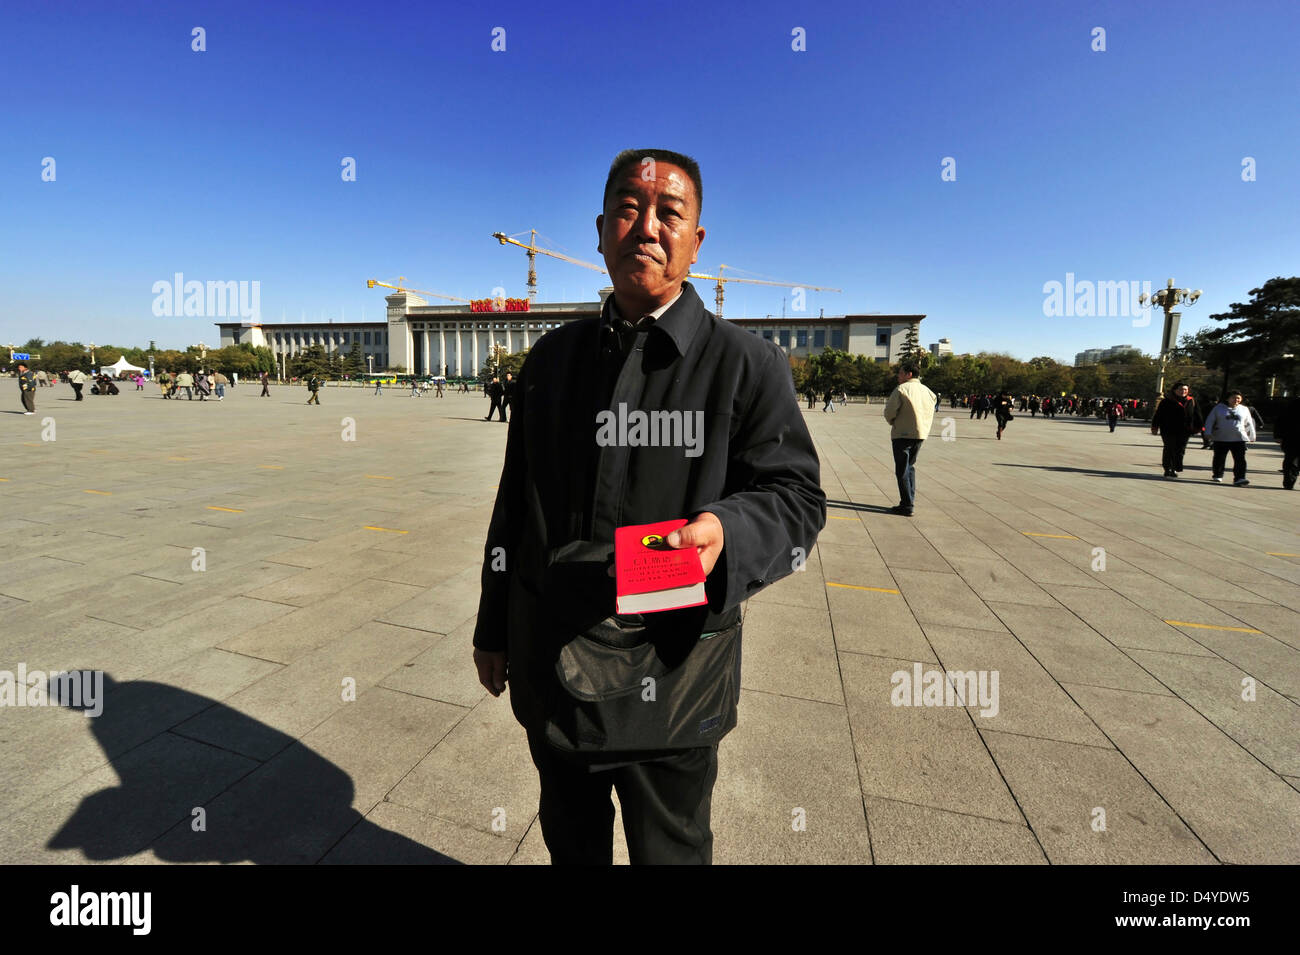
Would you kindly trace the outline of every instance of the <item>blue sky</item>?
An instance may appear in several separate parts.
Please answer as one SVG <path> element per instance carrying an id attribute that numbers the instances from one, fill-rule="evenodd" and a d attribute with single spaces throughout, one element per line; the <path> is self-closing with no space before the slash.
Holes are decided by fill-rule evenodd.
<path id="1" fill-rule="evenodd" d="M 474 298 L 498 286 L 525 295 L 526 257 L 489 236 L 535 229 L 567 254 L 598 263 L 594 222 L 609 161 L 621 148 L 661 145 L 695 155 L 704 174 L 702 271 L 726 262 L 759 277 L 841 287 L 842 294 L 809 293 L 807 313 L 923 313 L 922 342 L 950 336 L 955 348 L 1071 358 L 1082 348 L 1127 343 L 1155 351 L 1160 321 L 1136 328 L 1129 316 L 1045 317 L 1044 282 L 1175 280 L 1206 293 L 1182 318 L 1193 329 L 1274 275 L 1296 275 L 1300 259 L 1299 5 L 1291 2 L 1069 3 L 481 3 L 446 7 L 414 3 L 6 3 L 0 33 L 0 344 L 36 337 L 172 347 L 215 339 L 213 320 L 154 316 L 152 284 L 181 272 L 187 280 L 260 281 L 262 320 L 383 317 L 383 294 L 364 285 L 372 277 Z M 540 301 L 594 300 L 605 276 L 539 256 Z M 728 285 L 727 317 L 780 315 L 784 289 Z M 342 157 L 356 158 L 356 182 L 341 180 Z M 191 50 L 193 27 L 206 29 L 206 52 Z M 956 159 L 956 181 L 941 180 L 943 157 Z M 806 30 L 806 52 L 791 50 L 793 28 Z M 505 52 L 491 50 L 493 27 L 505 28 Z M 1242 181 L 1242 158 L 1255 159 L 1256 181 Z M 56 180 L 42 181 L 43 158 L 54 157 Z M 1106 51 L 1094 52 L 1093 28 L 1104 27 Z"/>

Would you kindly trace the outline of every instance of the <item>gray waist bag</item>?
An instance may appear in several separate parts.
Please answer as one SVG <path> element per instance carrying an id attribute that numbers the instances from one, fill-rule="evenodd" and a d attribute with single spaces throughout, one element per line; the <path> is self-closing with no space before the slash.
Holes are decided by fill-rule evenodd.
<path id="1" fill-rule="evenodd" d="M 645 624 L 628 624 L 625 618 L 611 617 L 562 646 L 554 670 L 557 681 L 546 722 L 546 736 L 554 747 L 575 752 L 627 752 L 680 749 L 713 745 L 736 725 L 740 680 L 741 623 L 715 633 L 694 636 L 684 657 L 671 666 L 664 660 L 679 658 L 682 640 L 650 640 Z"/>
<path id="2" fill-rule="evenodd" d="M 549 653 L 532 641 L 511 650 L 512 674 L 517 662 L 531 670 L 537 692 L 516 709 L 540 721 L 550 745 L 571 753 L 628 753 L 712 746 L 736 725 L 741 663 L 741 624 L 706 634 L 682 632 L 682 619 L 669 612 L 639 616 L 607 615 L 613 604 L 613 581 L 606 572 L 609 546 L 583 542 L 572 543 L 549 555 L 545 592 L 573 595 L 565 607 L 542 611 L 536 596 L 523 594 L 518 610 L 526 617 L 532 611 L 549 622 Z M 534 616 L 531 629 L 537 637 L 539 620 Z M 516 659 L 517 651 L 530 659 Z"/>

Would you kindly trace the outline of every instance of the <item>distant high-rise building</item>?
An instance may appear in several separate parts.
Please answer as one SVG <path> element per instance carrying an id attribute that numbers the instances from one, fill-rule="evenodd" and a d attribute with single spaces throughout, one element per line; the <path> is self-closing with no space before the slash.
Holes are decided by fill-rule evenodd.
<path id="1" fill-rule="evenodd" d="M 1132 351 L 1139 351 L 1136 346 L 1129 344 L 1111 346 L 1107 348 L 1097 348 L 1087 349 L 1076 354 L 1074 361 L 1076 367 L 1083 365 L 1097 364 L 1108 359 L 1114 358 L 1124 353 Z"/>
<path id="2" fill-rule="evenodd" d="M 940 339 L 937 343 L 930 344 L 929 348 L 932 355 L 937 358 L 946 355 L 952 355 L 953 351 L 950 339 L 945 337 Z"/>

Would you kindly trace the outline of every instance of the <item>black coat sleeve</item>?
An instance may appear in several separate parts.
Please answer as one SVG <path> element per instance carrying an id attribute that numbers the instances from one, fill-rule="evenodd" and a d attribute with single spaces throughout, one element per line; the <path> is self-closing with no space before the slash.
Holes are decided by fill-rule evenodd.
<path id="1" fill-rule="evenodd" d="M 820 464 L 795 395 L 788 365 L 779 351 L 773 347 L 757 371 L 751 396 L 745 401 L 742 421 L 729 449 L 728 486 L 739 489 L 699 509 L 716 514 L 724 528 L 724 547 L 718 565 L 710 576 L 710 609 L 717 613 L 731 609 L 767 585 L 788 575 L 806 558 L 826 520 L 826 497 L 820 486 Z"/>
<path id="2" fill-rule="evenodd" d="M 519 541 L 526 521 L 525 498 L 528 475 L 528 466 L 524 430 L 526 415 L 525 402 L 527 373 L 525 364 L 518 377 L 509 421 L 505 457 L 485 547 L 481 581 L 481 594 L 473 641 L 474 648 L 491 651 L 505 651 L 507 644 L 507 615 L 510 575 L 516 571 Z"/>

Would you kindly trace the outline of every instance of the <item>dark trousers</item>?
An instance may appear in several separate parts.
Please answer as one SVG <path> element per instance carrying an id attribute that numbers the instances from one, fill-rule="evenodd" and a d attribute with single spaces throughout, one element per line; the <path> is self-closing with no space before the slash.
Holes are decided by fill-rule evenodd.
<path id="1" fill-rule="evenodd" d="M 1109 428 L 1110 432 L 1114 432 L 1118 419 L 1117 417 L 1112 416 L 1108 416 Z"/>
<path id="2" fill-rule="evenodd" d="M 269 382 L 263 382 L 262 386 L 262 390 L 259 396 L 269 396 Z"/>
<path id="3" fill-rule="evenodd" d="M 1293 488 L 1297 482 L 1297 478 L 1300 477 L 1300 440 L 1282 443 L 1283 463 L 1283 486 L 1287 488 Z"/>
<path id="4" fill-rule="evenodd" d="M 493 414 L 499 410 L 500 414 L 499 420 L 505 421 L 505 407 L 498 398 L 492 397 L 490 400 L 490 407 L 489 412 L 485 420 L 492 420 Z"/>
<path id="5" fill-rule="evenodd" d="M 311 391 L 307 404 L 311 404 L 314 403 L 318 405 L 320 404 L 319 393 L 318 391 Z"/>
<path id="6" fill-rule="evenodd" d="M 1179 436 L 1162 434 L 1163 449 L 1162 456 L 1162 465 L 1165 472 L 1173 471 L 1178 472 L 1183 470 L 1184 464 L 1184 458 L 1188 437 L 1184 435 Z"/>
<path id="7" fill-rule="evenodd" d="M 614 809 L 610 796 L 612 787 L 618 794 L 631 864 L 711 864 L 713 836 L 710 827 L 711 796 L 717 773 L 717 745 L 683 750 L 670 756 L 593 771 L 590 761 L 570 757 L 549 746 L 541 736 L 528 733 L 531 754 L 539 773 L 541 792 L 539 812 L 543 836 L 554 864 L 612 865 Z"/>
<path id="8" fill-rule="evenodd" d="M 83 384 L 79 383 L 70 383 L 75 393 L 75 400 L 80 401 L 84 400 L 82 392 Z"/>
<path id="9" fill-rule="evenodd" d="M 896 475 L 900 496 L 900 504 L 903 508 L 910 509 L 914 506 L 916 480 L 915 475 L 915 463 L 924 440 L 918 439 L 892 439 L 892 445 Z"/>
<path id="10" fill-rule="evenodd" d="M 1245 479 L 1246 473 L 1246 445 L 1244 441 L 1215 441 L 1212 453 L 1212 474 L 1216 477 L 1222 477 L 1224 470 L 1227 455 L 1231 452 L 1233 459 L 1233 477 L 1234 481 Z"/>
<path id="11" fill-rule="evenodd" d="M 35 400 L 34 391 L 26 390 L 21 391 L 21 399 L 23 407 L 26 412 L 35 412 Z"/>

